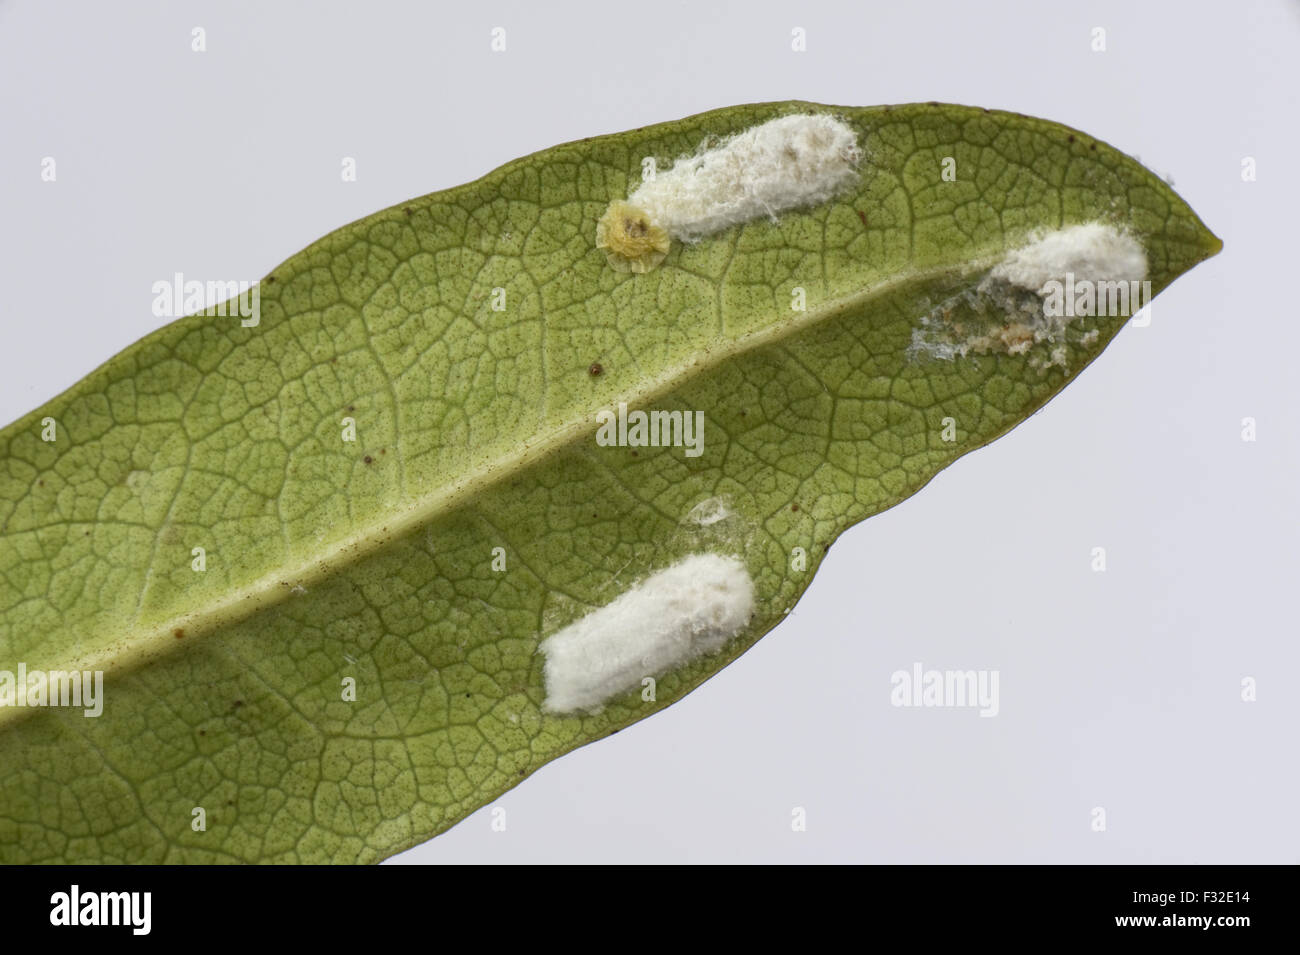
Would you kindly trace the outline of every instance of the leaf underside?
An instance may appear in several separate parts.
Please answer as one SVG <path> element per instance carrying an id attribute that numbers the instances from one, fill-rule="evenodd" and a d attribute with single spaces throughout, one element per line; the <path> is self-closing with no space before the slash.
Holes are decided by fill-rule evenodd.
<path id="1" fill-rule="evenodd" d="M 908 497 L 956 458 L 989 442 L 1031 414 L 1102 351 L 1126 316 L 1095 319 L 1093 341 L 1070 341 L 1064 366 L 1034 367 L 1031 355 L 989 354 L 942 361 L 908 353 L 919 316 L 977 284 L 988 263 L 1036 230 L 1101 219 L 1121 224 L 1144 243 L 1156 293 L 1220 245 L 1164 182 L 1121 153 L 1075 130 L 1020 115 L 938 104 L 863 109 L 775 103 L 738 107 L 541 151 L 467 185 L 413 200 L 337 230 L 282 264 L 261 282 L 261 324 L 247 329 L 231 316 L 199 315 L 173 322 L 127 349 L 65 393 L 0 432 L 0 669 L 105 669 L 104 715 L 86 719 L 79 708 L 0 708 L 0 862 L 372 862 L 428 839 L 506 791 L 549 760 L 670 705 L 751 646 L 795 605 L 831 542 L 849 526 Z M 638 184 L 643 156 L 666 167 L 701 144 L 783 114 L 828 109 L 858 130 L 865 155 L 859 187 L 822 206 L 733 228 L 695 244 L 675 244 L 662 265 L 645 275 L 614 271 L 593 243 L 596 220 Z M 596 715 L 546 715 L 539 641 L 658 568 L 701 550 L 741 555 L 755 580 L 758 606 L 751 624 L 722 651 L 660 676 L 655 703 L 630 690 Z M 704 451 L 597 446 L 594 414 L 623 402 L 638 408 L 705 412 Z M 683 519 L 695 505 L 721 497 L 733 515 L 704 527 Z M 791 311 L 791 288 L 805 289 L 807 311 Z M 939 178 L 944 157 L 956 159 L 957 182 Z M 45 417 L 57 421 L 57 440 L 40 439 Z M 355 420 L 357 441 L 341 440 L 343 418 Z M 956 441 L 941 439 L 945 417 L 957 421 Z M 796 547 L 809 555 L 805 571 L 791 569 Z M 356 703 L 341 698 L 347 677 L 356 680 Z M 192 570 L 194 547 L 205 549 L 206 570 Z M 203 807 L 207 829 L 193 830 L 194 808 Z"/>

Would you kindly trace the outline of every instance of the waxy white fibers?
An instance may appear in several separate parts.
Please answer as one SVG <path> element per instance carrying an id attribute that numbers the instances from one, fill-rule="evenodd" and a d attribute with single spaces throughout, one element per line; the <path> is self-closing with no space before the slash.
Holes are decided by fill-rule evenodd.
<path id="1" fill-rule="evenodd" d="M 856 166 L 862 156 L 854 129 L 842 121 L 826 114 L 800 114 L 778 118 L 739 132 L 714 148 L 677 160 L 669 170 L 659 172 L 630 195 L 627 203 L 644 211 L 654 223 L 678 240 L 693 241 L 722 229 L 761 217 L 775 218 L 780 212 L 825 202 L 857 179 Z"/>
<path id="2" fill-rule="evenodd" d="M 1027 355 L 1030 368 L 1067 367 L 1070 340 L 1090 348 L 1100 336 L 1099 328 L 1082 328 L 1088 320 L 1132 314 L 1149 302 L 1148 262 L 1144 247 L 1136 237 L 1104 222 L 1091 222 L 1031 234 L 1023 245 L 1005 254 L 977 285 L 944 301 L 920 318 L 908 352 L 946 360 L 986 354 Z"/>
<path id="3" fill-rule="evenodd" d="M 1012 252 L 990 272 L 990 278 L 1005 280 L 1016 286 L 1044 295 L 1049 282 L 1064 282 L 1068 274 L 1076 280 L 1119 282 L 1140 281 L 1146 277 L 1148 264 L 1142 244 L 1132 236 L 1104 223 L 1091 222 L 1033 236 L 1028 244 Z"/>
<path id="4" fill-rule="evenodd" d="M 612 696 L 639 686 L 644 678 L 657 676 L 695 658 L 718 651 L 748 623 L 755 606 L 754 584 L 744 562 L 734 557 L 705 553 L 692 555 L 644 579 L 615 600 L 568 625 L 540 643 L 540 651 L 545 654 L 545 711 L 561 713 L 597 710 Z"/>

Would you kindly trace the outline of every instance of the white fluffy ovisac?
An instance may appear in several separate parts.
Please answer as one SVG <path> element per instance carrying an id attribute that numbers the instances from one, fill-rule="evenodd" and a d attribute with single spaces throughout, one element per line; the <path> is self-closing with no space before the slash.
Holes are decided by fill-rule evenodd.
<path id="1" fill-rule="evenodd" d="M 641 581 L 613 601 L 575 621 L 544 640 L 539 649 L 546 657 L 544 669 L 546 692 L 543 709 L 555 713 L 599 710 L 610 697 L 640 685 L 644 678 L 658 676 L 690 660 L 719 650 L 747 625 L 755 607 L 754 583 L 744 563 L 735 557 L 706 553 L 689 556 Z"/>
<path id="2" fill-rule="evenodd" d="M 1144 248 L 1136 238 L 1109 225 L 1099 222 L 1090 222 L 1036 235 L 1024 246 L 1011 252 L 990 273 L 989 278 L 1005 280 L 1018 287 L 1044 295 L 1048 282 L 1063 281 L 1069 273 L 1077 281 L 1104 282 L 1125 282 L 1143 280 L 1147 274 L 1148 264 Z"/>
<path id="3" fill-rule="evenodd" d="M 729 137 L 718 146 L 677 160 L 670 169 L 658 173 L 629 196 L 628 203 L 645 211 L 653 222 L 678 240 L 694 241 L 722 229 L 761 217 L 775 218 L 781 212 L 824 202 L 858 179 L 857 165 L 862 155 L 854 128 L 827 114 L 795 114 L 768 121 Z"/>

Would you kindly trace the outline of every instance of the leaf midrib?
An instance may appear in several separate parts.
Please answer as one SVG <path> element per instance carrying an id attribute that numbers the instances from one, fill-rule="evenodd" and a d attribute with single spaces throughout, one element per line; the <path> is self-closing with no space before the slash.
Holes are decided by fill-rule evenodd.
<path id="1" fill-rule="evenodd" d="M 595 429 L 593 415 L 603 404 L 579 418 L 557 427 L 548 434 L 527 439 L 522 448 L 477 466 L 460 480 L 431 493 L 421 501 L 383 519 L 369 522 L 360 530 L 328 546 L 324 553 L 290 568 L 265 575 L 211 606 L 171 617 L 140 635 L 127 631 L 94 652 L 62 664 L 48 663 L 44 670 L 103 670 L 107 678 L 118 676 L 188 646 L 196 640 L 275 606 L 292 595 L 293 587 L 308 587 L 380 550 L 383 546 L 450 512 L 466 500 L 572 444 Z M 739 336 L 716 347 L 705 347 L 694 359 L 665 370 L 658 378 L 611 399 L 641 408 L 676 389 L 696 374 L 701 374 L 743 354 L 775 344 L 832 319 L 865 308 L 871 301 L 909 285 L 957 274 L 973 274 L 993 266 L 995 254 L 927 269 L 909 270 L 848 295 Z M 0 706 L 0 727 L 31 712 L 33 707 Z M 184 631 L 184 639 L 176 639 L 176 630 Z"/>

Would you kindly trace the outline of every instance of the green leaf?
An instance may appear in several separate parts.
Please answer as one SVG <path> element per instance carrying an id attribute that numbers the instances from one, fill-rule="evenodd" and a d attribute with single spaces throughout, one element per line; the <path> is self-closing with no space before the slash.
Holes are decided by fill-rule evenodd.
<path id="1" fill-rule="evenodd" d="M 208 311 L 161 328 L 1 433 L 0 671 L 104 670 L 103 711 L 9 703 L 0 712 L 0 860 L 130 862 L 375 861 L 434 836 L 556 757 L 649 715 L 692 690 L 777 624 L 803 593 L 827 548 L 847 527 L 908 497 L 956 458 L 993 440 L 1037 409 L 1099 354 L 1131 312 L 1077 320 L 1057 342 L 989 343 L 1034 293 L 1009 302 L 987 291 L 991 270 L 1035 231 L 1103 221 L 1139 240 L 1155 293 L 1221 246 L 1179 197 L 1135 161 L 1078 131 L 1019 115 L 937 104 L 866 109 L 780 103 L 737 107 L 542 151 L 463 186 L 396 206 L 327 235 L 265 277 L 257 327 Z M 863 153 L 852 183 L 829 199 L 680 242 L 636 272 L 618 268 L 596 244 L 597 221 L 639 186 L 646 156 L 662 171 L 701 146 L 789 113 L 831 113 L 853 128 Z M 615 694 L 599 713 L 549 713 L 540 641 L 659 570 L 699 552 L 739 556 L 757 588 L 752 619 L 723 649 L 659 673 L 653 702 L 636 687 Z M 704 412 L 703 450 L 598 445 L 596 413 L 618 407 Z"/>

